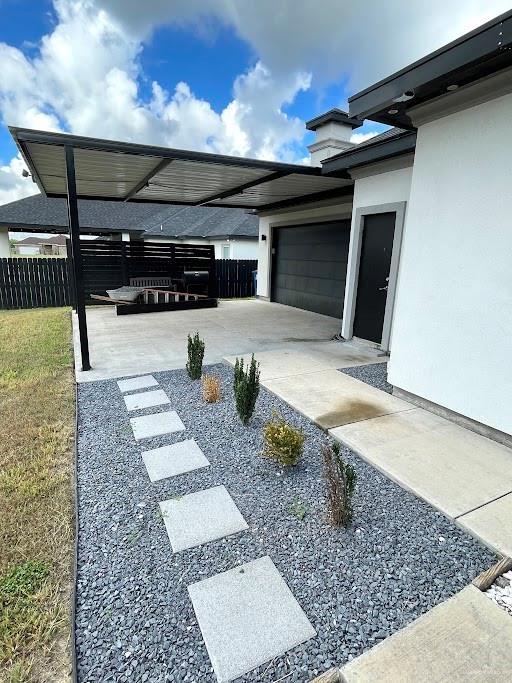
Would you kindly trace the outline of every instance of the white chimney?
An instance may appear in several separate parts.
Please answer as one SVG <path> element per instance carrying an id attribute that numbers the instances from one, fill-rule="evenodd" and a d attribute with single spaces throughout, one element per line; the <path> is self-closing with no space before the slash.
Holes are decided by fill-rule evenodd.
<path id="1" fill-rule="evenodd" d="M 322 161 L 354 146 L 355 143 L 349 142 L 353 129 L 360 127 L 364 122 L 350 117 L 347 113 L 339 109 L 332 109 L 324 114 L 306 122 L 306 129 L 315 131 L 316 135 L 315 141 L 307 147 L 311 155 L 311 165 L 316 166 L 320 166 Z"/>

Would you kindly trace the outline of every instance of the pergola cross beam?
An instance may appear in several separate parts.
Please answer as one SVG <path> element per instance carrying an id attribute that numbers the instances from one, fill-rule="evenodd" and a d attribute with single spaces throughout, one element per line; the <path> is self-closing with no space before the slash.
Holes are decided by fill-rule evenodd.
<path id="1" fill-rule="evenodd" d="M 278 171 L 264 176 L 223 191 L 222 192 L 213 194 L 195 203 L 196 206 L 202 206 L 208 204 L 213 201 L 219 200 L 239 194 L 240 194 L 245 190 L 267 182 L 273 181 L 290 174 L 288 171 Z"/>
<path id="2" fill-rule="evenodd" d="M 162 159 L 153 169 L 128 192 L 124 200 L 126 202 L 133 198 L 139 191 L 149 184 L 150 180 L 169 165 L 174 160 L 170 159 Z"/>

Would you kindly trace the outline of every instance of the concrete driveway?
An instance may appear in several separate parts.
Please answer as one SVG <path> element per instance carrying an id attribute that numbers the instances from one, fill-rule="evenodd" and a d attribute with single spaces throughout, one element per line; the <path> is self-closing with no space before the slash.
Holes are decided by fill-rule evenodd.
<path id="1" fill-rule="evenodd" d="M 340 331 L 340 320 L 274 303 L 252 299 L 220 301 L 218 308 L 117 316 L 112 306 L 87 307 L 87 318 L 92 371 L 84 372 L 78 369 L 76 373 L 79 382 L 113 378 L 185 367 L 187 359 L 187 334 L 198 331 L 206 344 L 205 364 L 221 362 L 224 357 L 278 349 L 302 351 L 321 359 L 333 368 L 379 361 L 373 350 L 364 351 L 348 345 L 329 340 Z M 80 369 L 79 344 L 76 315 L 73 318 L 75 366 Z"/>

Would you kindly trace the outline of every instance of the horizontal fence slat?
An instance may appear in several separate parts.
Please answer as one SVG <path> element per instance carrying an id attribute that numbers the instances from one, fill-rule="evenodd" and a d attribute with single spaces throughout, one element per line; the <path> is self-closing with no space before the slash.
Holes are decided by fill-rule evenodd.
<path id="1" fill-rule="evenodd" d="M 255 295 L 253 272 L 257 270 L 258 260 L 230 260 L 214 258 L 214 247 L 210 245 L 188 245 L 168 243 L 157 243 L 117 242 L 105 240 L 81 241 L 80 248 L 83 266 L 85 299 L 88 305 L 99 303 L 90 298 L 91 294 L 105 295 L 106 291 L 129 283 L 129 278 L 142 277 L 161 277 L 182 278 L 184 270 L 207 270 L 210 274 L 208 290 L 210 296 L 222 298 L 250 297 Z M 0 309 L 12 309 L 73 305 L 73 271 L 71 258 L 0 258 Z"/>

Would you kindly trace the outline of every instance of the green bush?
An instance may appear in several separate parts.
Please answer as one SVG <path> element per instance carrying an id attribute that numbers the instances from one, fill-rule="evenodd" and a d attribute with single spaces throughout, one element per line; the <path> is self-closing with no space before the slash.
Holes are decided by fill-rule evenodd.
<path id="1" fill-rule="evenodd" d="M 236 359 L 234 374 L 234 388 L 235 404 L 237 412 L 243 424 L 247 424 L 253 414 L 257 398 L 259 394 L 259 364 L 256 362 L 253 354 L 248 369 L 244 367 L 243 359 Z"/>
<path id="2" fill-rule="evenodd" d="M 204 342 L 199 338 L 198 331 L 194 336 L 188 335 L 188 361 L 186 367 L 189 377 L 194 380 L 200 379 L 202 375 L 202 368 L 205 346 Z"/>
<path id="3" fill-rule="evenodd" d="M 333 526 L 347 526 L 351 521 L 353 512 L 352 507 L 352 496 L 355 489 L 357 478 L 354 468 L 349 464 L 344 462 L 341 456 L 339 443 L 327 443 L 322 446 L 322 451 L 324 463 L 324 473 L 326 484 L 327 514 L 328 520 Z"/>
<path id="4" fill-rule="evenodd" d="M 295 466 L 302 455 L 306 438 L 302 430 L 289 425 L 278 413 L 274 412 L 271 420 L 267 422 L 263 429 L 264 445 L 263 456 L 276 460 L 281 466 Z"/>

